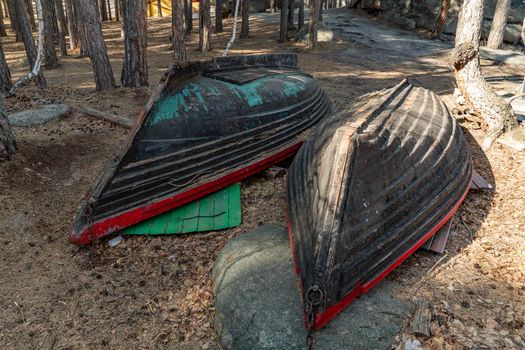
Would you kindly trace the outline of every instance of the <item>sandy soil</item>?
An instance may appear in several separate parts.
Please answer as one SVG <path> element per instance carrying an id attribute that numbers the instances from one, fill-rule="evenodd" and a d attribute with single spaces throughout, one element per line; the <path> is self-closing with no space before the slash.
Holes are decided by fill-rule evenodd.
<path id="1" fill-rule="evenodd" d="M 60 68 L 44 71 L 51 88 L 43 92 L 28 86 L 6 101 L 9 112 L 51 102 L 64 102 L 74 107 L 70 116 L 34 128 L 14 129 L 20 150 L 14 160 L 0 166 L 0 349 L 214 349 L 219 346 L 213 328 L 213 301 L 210 272 L 214 259 L 229 238 L 265 223 L 284 223 L 284 177 L 274 179 L 261 173 L 242 184 L 243 226 L 227 231 L 169 237 L 130 237 L 115 248 L 109 248 L 105 241 L 83 248 L 69 245 L 67 237 L 77 205 L 99 171 L 115 152 L 128 131 L 85 116 L 79 106 L 88 106 L 132 117 L 137 115 L 160 77 L 172 62 L 169 41 L 170 18 L 149 20 L 149 67 L 151 88 L 137 90 L 120 88 L 107 92 L 95 92 L 89 59 L 72 56 L 62 58 Z M 492 191 L 472 192 L 454 219 L 452 236 L 444 257 L 419 251 L 389 277 L 399 281 L 399 294 L 407 298 L 427 298 L 433 306 L 432 338 L 418 340 L 430 349 L 490 348 L 497 349 L 525 348 L 525 218 L 525 154 L 514 152 L 497 144 L 485 155 L 477 146 L 483 134 L 478 124 L 470 122 L 463 125 L 472 147 L 476 169 L 496 188 Z M 230 53 L 298 52 L 301 68 L 315 76 L 337 106 L 360 94 L 395 84 L 405 76 L 443 96 L 450 104 L 453 86 L 451 73 L 446 64 L 446 49 L 406 56 L 390 48 L 388 53 L 368 40 L 361 40 L 359 35 L 337 31 L 335 40 L 309 52 L 301 43 L 276 44 L 278 29 L 274 21 L 278 15 L 256 16 L 252 22 L 250 39 L 237 41 Z M 116 23 L 106 23 L 105 33 L 116 78 L 120 76 L 123 47 Z M 11 36 L 2 42 L 14 77 L 19 77 L 27 70 L 22 44 L 14 43 Z M 377 24 L 358 16 L 355 22 L 363 21 L 387 34 L 404 35 L 422 41 L 426 39 Z M 231 23 L 227 20 L 225 33 L 212 37 L 215 50 L 205 56 L 217 55 L 227 39 Z M 193 33 L 188 51 L 191 60 L 204 58 L 196 49 L 198 35 Z M 498 76 L 513 74 L 503 67 L 487 65 L 485 75 Z M 402 344 L 410 334 L 409 327 L 397 340 Z M 348 16 L 347 9 L 336 13 Z"/>

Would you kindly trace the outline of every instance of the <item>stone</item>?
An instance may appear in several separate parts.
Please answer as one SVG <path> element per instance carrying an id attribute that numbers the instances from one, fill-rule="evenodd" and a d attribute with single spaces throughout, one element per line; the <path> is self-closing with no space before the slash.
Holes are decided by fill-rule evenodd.
<path id="1" fill-rule="evenodd" d="M 20 127 L 26 127 L 44 124 L 52 120 L 68 115 L 70 112 L 70 107 L 66 105 L 62 104 L 48 104 L 50 105 L 45 105 L 38 108 L 25 110 L 11 114 L 8 118 L 11 126 Z"/>
<path id="2" fill-rule="evenodd" d="M 393 13 L 391 13 L 388 17 L 387 15 L 387 20 L 395 24 L 402 29 L 409 30 L 414 30 L 416 27 L 416 21 L 407 17 Z"/>
<path id="3" fill-rule="evenodd" d="M 320 42 L 328 42 L 333 41 L 333 36 L 334 36 L 333 32 L 330 28 L 323 24 L 319 23 L 318 26 L 317 37 L 317 41 Z M 309 38 L 309 36 L 308 29 L 309 25 L 307 21 L 304 26 L 296 35 L 296 40 L 300 41 L 307 42 Z"/>
<path id="4" fill-rule="evenodd" d="M 299 280 L 295 272 L 286 228 L 280 225 L 274 224 L 259 227 L 255 230 L 236 237 L 230 241 L 219 255 L 213 269 L 213 286 L 215 297 L 215 324 L 223 349 L 250 349 L 281 350 L 302 349 L 306 348 L 306 332 L 304 325 L 301 297 L 298 288 Z M 387 278 L 367 294 L 356 300 L 324 328 L 314 333 L 314 349 L 348 349 L 350 343 L 353 350 L 366 349 L 388 349 L 395 341 L 395 336 L 401 332 L 404 319 L 412 310 L 411 302 L 397 298 L 391 293 L 397 283 Z"/>

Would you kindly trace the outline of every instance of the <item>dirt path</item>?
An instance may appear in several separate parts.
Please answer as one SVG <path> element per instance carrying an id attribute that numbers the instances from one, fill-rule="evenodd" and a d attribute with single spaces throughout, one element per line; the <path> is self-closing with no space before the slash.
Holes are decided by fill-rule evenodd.
<path id="1" fill-rule="evenodd" d="M 45 73 L 51 87 L 44 93 L 27 87 L 15 98 L 6 99 L 9 110 L 14 111 L 38 104 L 61 101 L 76 108 L 70 116 L 35 128 L 15 129 L 20 151 L 13 161 L 0 167 L 0 336 L 0 349 L 217 349 L 217 342 L 213 327 L 213 298 L 211 290 L 210 269 L 217 254 L 229 238 L 263 224 L 284 221 L 284 178 L 272 179 L 259 175 L 243 183 L 243 225 L 236 229 L 215 233 L 156 238 L 142 237 L 128 238 L 116 248 L 108 248 L 105 241 L 82 249 L 69 245 L 67 238 L 73 215 L 80 200 L 105 162 L 114 154 L 127 131 L 89 118 L 79 111 L 78 106 L 87 105 L 123 115 L 136 116 L 158 80 L 171 63 L 169 43 L 170 18 L 149 20 L 149 64 L 151 88 L 138 90 L 120 88 L 110 92 L 95 93 L 88 59 L 71 56 L 61 61 L 61 67 Z M 495 187 L 494 191 L 471 194 L 454 219 L 453 234 L 445 257 L 418 251 L 390 277 L 400 280 L 405 297 L 427 297 L 433 305 L 435 335 L 424 343 L 433 349 L 490 348 L 525 348 L 524 307 L 525 195 L 525 156 L 497 145 L 485 156 L 475 142 L 482 134 L 474 124 L 465 124 L 473 149 L 475 166 Z M 445 63 L 447 44 L 428 41 L 419 36 L 400 31 L 340 9 L 327 14 L 328 23 L 335 28 L 335 42 L 321 44 L 318 50 L 309 52 L 300 43 L 277 44 L 276 14 L 253 17 L 250 40 L 237 40 L 230 54 L 292 51 L 298 53 L 301 68 L 315 76 L 337 105 L 363 93 L 393 85 L 405 76 L 451 100 L 452 77 Z M 106 24 L 105 32 L 116 79 L 120 74 L 123 47 L 117 24 Z M 25 72 L 23 47 L 10 39 L 2 43 L 15 78 Z M 218 55 L 221 42 L 226 43 L 231 24 L 228 20 L 225 33 L 213 38 L 214 51 L 206 56 Z M 198 35 L 193 33 L 188 51 L 191 59 L 203 58 L 196 50 Z M 507 74 L 498 67 L 487 67 L 486 74 L 494 76 Z M 349 25 L 339 25 L 342 17 Z M 439 261 L 431 274 L 426 273 Z"/>

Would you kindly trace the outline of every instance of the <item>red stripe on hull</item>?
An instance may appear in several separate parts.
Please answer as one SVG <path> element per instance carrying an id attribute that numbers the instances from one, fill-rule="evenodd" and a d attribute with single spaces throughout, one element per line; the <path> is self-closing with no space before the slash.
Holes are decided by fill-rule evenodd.
<path id="1" fill-rule="evenodd" d="M 471 178 L 469 185 L 459 200 L 440 222 L 423 237 L 411 248 L 407 251 L 398 259 L 372 280 L 361 285 L 358 285 L 338 303 L 330 307 L 322 313 L 316 315 L 313 329 L 316 330 L 320 329 L 326 325 L 329 321 L 341 312 L 354 300 L 362 294 L 366 293 L 384 278 L 418 249 L 447 222 L 457 210 L 468 194 L 472 180 Z M 295 260 L 295 255 L 293 251 L 293 244 L 291 228 L 288 220 L 288 224 L 289 236 L 296 273 L 300 272 L 297 264 Z M 307 326 L 306 315 L 305 313 L 305 326 Z M 300 283 L 301 290 L 303 288 L 302 283 Z"/>
<path id="2" fill-rule="evenodd" d="M 92 226 L 85 229 L 80 234 L 76 235 L 72 233 L 69 238 L 70 242 L 75 244 L 82 245 L 88 244 L 95 240 L 109 235 L 122 229 L 163 213 L 207 195 L 236 182 L 240 181 L 252 175 L 286 159 L 295 154 L 299 149 L 302 143 L 302 141 L 292 146 L 271 156 L 249 166 L 231 173 L 219 179 L 209 182 L 187 191 L 158 201 L 139 208 L 129 210 L 121 214 L 93 223 Z"/>

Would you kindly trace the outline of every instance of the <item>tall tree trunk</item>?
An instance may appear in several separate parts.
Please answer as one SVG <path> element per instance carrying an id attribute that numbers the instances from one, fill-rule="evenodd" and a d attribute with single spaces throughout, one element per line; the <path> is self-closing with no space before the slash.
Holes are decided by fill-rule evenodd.
<path id="1" fill-rule="evenodd" d="M 242 22 L 241 26 L 240 39 L 247 39 L 249 36 L 249 0 L 241 0 L 242 2 L 242 7 L 241 11 L 242 17 Z"/>
<path id="2" fill-rule="evenodd" d="M 111 21 L 112 21 L 112 17 L 111 4 L 110 0 L 103 0 L 106 1 L 107 9 L 108 20 Z"/>
<path id="3" fill-rule="evenodd" d="M 74 11 L 72 0 L 65 0 L 65 6 L 67 17 L 67 22 L 69 37 L 69 45 L 72 50 L 80 47 L 80 40 L 77 23 L 76 17 Z"/>
<path id="4" fill-rule="evenodd" d="M 210 11 L 210 0 L 199 0 L 199 48 L 202 53 L 212 50 L 211 43 L 211 33 L 210 26 L 211 28 Z"/>
<path id="5" fill-rule="evenodd" d="M 312 0 L 310 13 L 309 26 L 309 37 L 308 44 L 309 48 L 315 48 L 317 45 L 317 34 L 319 18 L 319 13 L 321 6 L 321 0 Z"/>
<path id="6" fill-rule="evenodd" d="M 102 21 L 107 21 L 108 19 L 107 10 L 106 1 L 104 0 L 100 0 L 100 12 Z"/>
<path id="7" fill-rule="evenodd" d="M 450 0 L 441 0 L 440 12 L 439 13 L 436 19 L 436 23 L 435 23 L 433 31 L 431 33 L 431 37 L 434 38 L 438 38 L 441 36 L 447 17 L 450 4 Z"/>
<path id="8" fill-rule="evenodd" d="M 185 0 L 172 0 L 172 26 L 173 44 L 175 59 L 176 62 L 181 62 L 186 60 L 185 34 L 184 29 L 185 16 L 184 13 L 184 6 Z"/>
<path id="9" fill-rule="evenodd" d="M 191 35 L 192 29 L 193 31 L 193 19 L 192 15 L 193 13 L 192 8 L 192 4 L 191 0 L 187 0 L 184 2 L 185 12 L 185 20 L 186 18 L 185 33 L 187 35 Z"/>
<path id="10" fill-rule="evenodd" d="M 2 1 L 0 1 L 0 36 L 2 37 L 6 37 L 7 35 L 5 27 L 4 18 L 4 12 L 3 8 Z"/>
<path id="11" fill-rule="evenodd" d="M 4 161 L 10 160 L 15 153 L 17 148 L 14 136 L 11 131 L 9 123 L 7 114 L 5 108 L 3 97 L 0 94 L 0 163 Z"/>
<path id="12" fill-rule="evenodd" d="M 133 87 L 148 86 L 148 71 L 146 55 L 147 43 L 147 39 L 146 2 L 142 0 L 123 0 L 124 20 L 124 29 L 125 33 L 124 40 L 125 47 L 124 56 L 124 61 L 121 80 L 122 86 Z"/>
<path id="13" fill-rule="evenodd" d="M 86 47 L 93 67 L 95 81 L 97 90 L 103 90 L 115 88 L 115 83 L 112 69 L 107 52 L 107 49 L 104 41 L 100 19 L 98 12 L 96 0 L 74 0 L 75 8 L 75 13 L 79 15 L 77 17 L 79 28 L 81 32 L 82 47 Z"/>
<path id="14" fill-rule="evenodd" d="M 454 67 L 457 85 L 464 97 L 468 105 L 485 120 L 488 126 L 488 134 L 482 145 L 483 149 L 487 150 L 498 136 L 503 132 L 514 128 L 517 124 L 516 119 L 509 105 L 500 97 L 495 94 L 491 86 L 486 83 L 481 73 L 479 58 L 479 41 L 480 39 L 484 0 L 465 0 L 461 10 L 461 31 L 456 32 L 456 46 L 452 55 L 452 63 Z"/>
<path id="15" fill-rule="evenodd" d="M 281 0 L 280 27 L 280 33 L 279 42 L 282 43 L 286 42 L 288 39 L 288 32 L 287 34 L 288 26 L 288 0 Z"/>
<path id="16" fill-rule="evenodd" d="M 294 22 L 294 16 L 295 4 L 295 0 L 288 0 L 289 5 L 287 6 L 289 7 L 288 14 L 288 29 L 295 29 Z"/>
<path id="17" fill-rule="evenodd" d="M 304 27 L 304 14 L 305 0 L 300 0 L 300 3 L 298 13 L 298 28 L 299 30 Z"/>
<path id="18" fill-rule="evenodd" d="M 158 18 L 162 18 L 163 17 L 162 8 L 162 2 L 161 0 L 157 0 L 158 16 Z M 173 12 L 173 7 L 172 10 Z"/>
<path id="19" fill-rule="evenodd" d="M 0 84 L 1 84 L 0 88 L 0 92 L 4 94 L 10 93 L 9 92 L 12 87 L 12 84 L 10 72 L 9 68 L 6 61 L 2 45 L 0 42 Z"/>
<path id="20" fill-rule="evenodd" d="M 273 13 L 277 12 L 277 0 L 270 0 L 270 6 L 269 4 L 270 10 L 270 12 Z"/>
<path id="21" fill-rule="evenodd" d="M 21 32 L 23 39 L 24 45 L 30 68 L 31 70 L 37 62 L 37 49 L 35 45 L 34 40 L 29 23 L 27 11 L 27 7 L 23 1 L 15 1 L 15 15 L 17 19 L 18 26 Z M 46 82 L 43 74 L 41 70 L 35 79 L 36 83 L 39 88 L 46 88 Z"/>
<path id="22" fill-rule="evenodd" d="M 120 21 L 120 0 L 114 0 L 115 15 L 115 19 L 117 22 Z"/>
<path id="23" fill-rule="evenodd" d="M 35 17 L 32 0 L 25 0 L 28 11 L 29 21 L 31 28 L 33 31 L 36 30 L 37 26 L 35 21 Z"/>
<path id="24" fill-rule="evenodd" d="M 8 18 L 9 17 L 9 13 L 7 7 L 7 0 L 1 0 L 3 7 L 3 12 L 2 14 L 4 18 Z"/>
<path id="25" fill-rule="evenodd" d="M 44 52 L 45 66 L 48 68 L 52 68 L 58 66 L 58 60 L 55 49 L 54 30 L 52 23 L 54 22 L 55 12 L 55 7 L 54 0 L 41 0 L 42 6 L 43 15 L 44 23 Z"/>
<path id="26" fill-rule="evenodd" d="M 222 0 L 216 0 L 215 15 L 215 33 L 221 33 L 223 32 L 223 28 L 222 7 Z"/>
<path id="27" fill-rule="evenodd" d="M 316 0 L 319 1 L 318 12 L 318 17 L 319 21 L 322 21 L 323 10 L 323 6 L 326 4 L 326 0 Z M 313 7 L 314 0 L 312 0 L 312 5 Z"/>
<path id="28" fill-rule="evenodd" d="M 504 34 L 509 11 L 511 3 L 511 0 L 498 0 L 496 6 L 494 16 L 492 23 L 490 32 L 487 43 L 487 47 L 491 49 L 499 49 L 503 43 Z"/>
<path id="29" fill-rule="evenodd" d="M 20 26 L 18 21 L 17 8 L 17 0 L 7 0 L 7 6 L 10 20 L 10 24 L 11 28 L 15 33 L 15 42 L 19 42 L 23 40 L 23 34 L 20 28 Z"/>
<path id="30" fill-rule="evenodd" d="M 68 31 L 67 26 L 66 17 L 64 11 L 64 6 L 62 0 L 54 0 L 55 4 L 55 10 L 57 17 L 59 33 L 58 37 L 59 41 L 59 47 L 62 55 L 65 56 L 69 53 L 67 53 L 66 36 Z"/>

